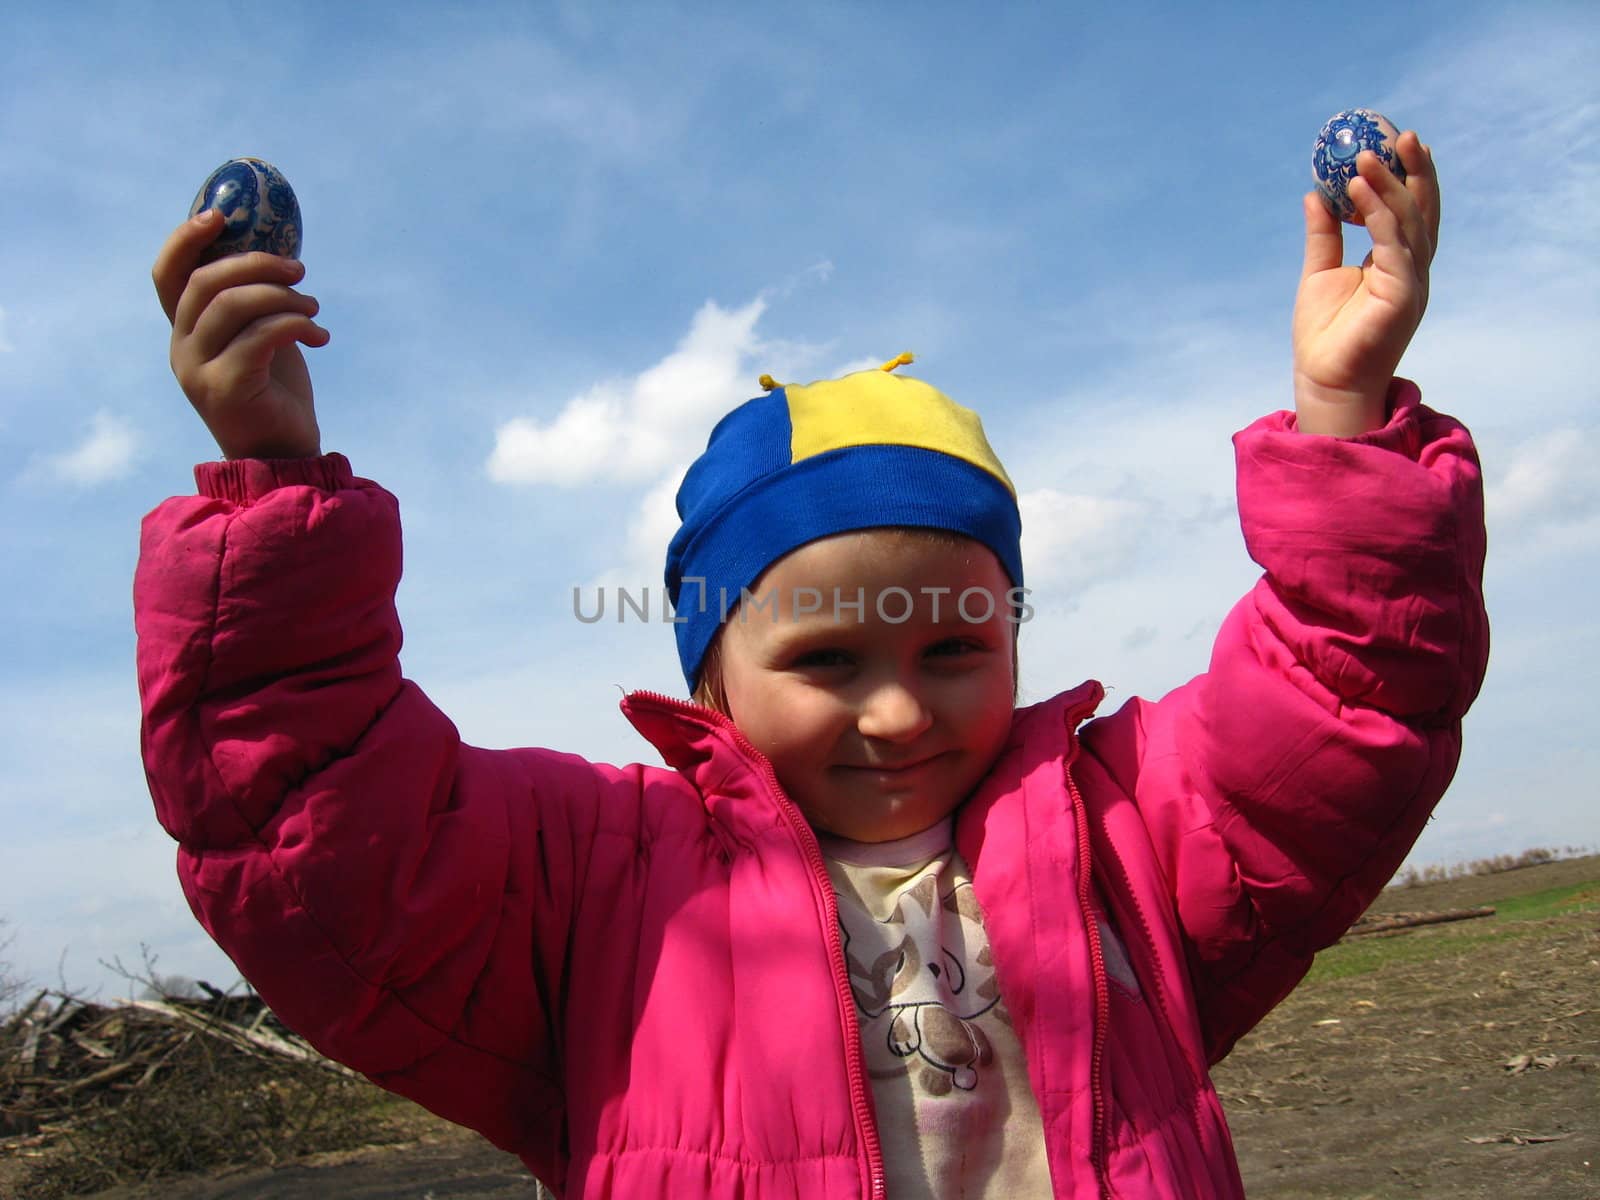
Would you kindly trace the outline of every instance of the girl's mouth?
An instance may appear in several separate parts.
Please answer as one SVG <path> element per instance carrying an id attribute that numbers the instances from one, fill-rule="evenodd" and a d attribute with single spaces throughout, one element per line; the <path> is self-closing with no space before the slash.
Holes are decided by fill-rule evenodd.
<path id="1" fill-rule="evenodd" d="M 944 751 L 897 763 L 863 764 L 840 764 L 845 770 L 892 779 L 907 776 L 936 762 L 944 756 Z"/>

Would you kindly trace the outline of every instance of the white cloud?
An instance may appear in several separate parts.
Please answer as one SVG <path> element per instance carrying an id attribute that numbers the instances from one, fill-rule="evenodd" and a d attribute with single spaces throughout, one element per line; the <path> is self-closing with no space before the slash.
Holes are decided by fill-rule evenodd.
<path id="1" fill-rule="evenodd" d="M 680 525 L 675 503 L 676 493 L 687 465 L 670 472 L 641 496 L 634 513 L 628 523 L 618 562 L 602 572 L 584 587 L 584 611 L 594 611 L 596 588 L 614 589 L 625 588 L 636 597 L 641 595 L 641 589 L 648 588 L 652 610 L 660 611 L 666 548 Z"/>
<path id="2" fill-rule="evenodd" d="M 0 869 L 7 881 L 4 916 L 9 918 L 18 938 L 12 954 L 19 974 L 35 986 L 61 986 L 104 994 L 125 994 L 130 985 L 106 965 L 118 960 L 137 968 L 142 944 L 160 957 L 161 970 L 203 977 L 220 986 L 230 985 L 238 975 L 223 953 L 212 944 L 188 910 L 174 866 L 175 844 L 153 819 L 138 820 L 136 808 L 107 806 L 104 819 L 95 831 L 25 833 L 0 846 Z"/>
<path id="3" fill-rule="evenodd" d="M 598 385 L 572 400 L 547 424 L 523 416 L 500 426 L 487 466 L 490 477 L 499 483 L 543 483 L 569 487 L 603 481 L 640 481 L 693 454 L 713 419 L 753 394 L 751 358 L 762 346 L 754 330 L 768 303 L 760 297 L 732 311 L 709 300 L 695 315 L 689 331 L 671 354 L 631 379 Z"/>
<path id="4" fill-rule="evenodd" d="M 1469 230 L 1477 240 L 1472 258 L 1478 278 L 1487 278 L 1477 248 L 1493 253 L 1502 237 L 1520 242 L 1519 271 L 1532 267 L 1527 250 L 1558 263 L 1567 253 L 1594 246 L 1597 234 L 1592 215 L 1600 198 L 1600 173 L 1593 131 L 1600 109 L 1592 83 L 1593 63 L 1600 48 L 1600 29 L 1590 20 L 1571 20 L 1547 10 L 1537 22 L 1509 12 L 1486 26 L 1473 23 L 1445 33 L 1389 98 L 1382 98 L 1398 116 L 1418 111 L 1441 123 L 1437 130 L 1418 129 L 1433 145 L 1441 176 L 1447 226 L 1440 245 L 1450 247 Z"/>
<path id="5" fill-rule="evenodd" d="M 1066 493 L 1047 487 L 1023 493 L 1019 498 L 1023 524 L 1023 556 L 1030 588 L 1069 582 L 1076 592 L 1124 571 L 1137 559 L 1150 506 L 1140 501 L 1106 496 Z"/>
<path id="6" fill-rule="evenodd" d="M 816 284 L 825 284 L 836 270 L 831 260 L 821 259 L 794 273 L 771 289 L 768 294 L 774 298 L 783 298 L 794 294 L 804 288 Z"/>
<path id="7" fill-rule="evenodd" d="M 1139 625 L 1127 632 L 1120 641 L 1120 648 L 1124 651 L 1133 651 L 1138 650 L 1155 642 L 1159 636 L 1159 632 L 1155 627 L 1148 625 Z"/>
<path id="8" fill-rule="evenodd" d="M 93 415 L 89 432 L 76 447 L 65 452 L 43 456 L 30 470 L 29 475 L 42 474 L 51 479 L 83 487 L 92 487 L 127 475 L 137 455 L 139 438 L 134 429 L 121 417 L 103 409 Z"/>
<path id="9" fill-rule="evenodd" d="M 680 525 L 675 498 L 685 470 L 677 470 L 668 475 L 642 498 L 637 515 L 629 527 L 627 539 L 628 562 L 645 565 L 642 574 L 660 574 L 665 549 Z"/>
<path id="10" fill-rule="evenodd" d="M 19 674 L 0 689 L 0 723 L 10 734 L 0 795 L 0 816 L 8 835 L 0 841 L 0 917 L 9 919 L 18 937 L 11 957 L 21 973 L 39 987 L 58 983 L 58 969 L 72 988 L 117 987 L 98 962 L 116 957 L 136 964 L 142 941 L 163 955 L 163 968 L 201 974 L 222 985 L 235 977 L 220 952 L 211 947 L 189 913 L 174 871 L 175 843 L 157 823 L 143 779 L 136 734 L 139 704 L 132 671 L 121 666 L 85 674 L 51 670 L 46 676 Z"/>
<path id="11" fill-rule="evenodd" d="M 1499 533 L 1541 523 L 1563 523 L 1581 520 L 1600 506 L 1600 470 L 1595 467 L 1600 454 L 1600 437 L 1593 431 L 1569 427 L 1553 430 L 1517 446 L 1499 477 L 1491 481 L 1486 493 L 1486 508 Z"/>
<path id="12" fill-rule="evenodd" d="M 498 33 L 382 60 L 381 67 L 349 85 L 352 91 L 395 96 L 394 106 L 410 111 L 422 125 L 434 128 L 466 127 L 475 135 L 515 143 L 546 136 L 563 139 L 604 161 L 637 168 L 640 161 L 668 155 L 681 138 L 699 85 L 686 77 L 675 77 L 676 88 L 666 93 L 638 75 L 597 66 L 586 56 L 568 55 L 544 39 Z M 508 88 L 505 81 L 515 79 L 518 86 Z"/>

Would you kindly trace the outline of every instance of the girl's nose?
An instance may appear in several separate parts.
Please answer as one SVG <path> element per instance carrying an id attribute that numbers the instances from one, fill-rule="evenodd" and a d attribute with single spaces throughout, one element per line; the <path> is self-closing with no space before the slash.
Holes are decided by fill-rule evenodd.
<path id="1" fill-rule="evenodd" d="M 899 681 L 889 681 L 874 687 L 864 700 L 858 719 L 858 730 L 863 736 L 891 742 L 910 742 L 925 732 L 932 722 L 932 715 L 927 706 L 915 691 Z"/>

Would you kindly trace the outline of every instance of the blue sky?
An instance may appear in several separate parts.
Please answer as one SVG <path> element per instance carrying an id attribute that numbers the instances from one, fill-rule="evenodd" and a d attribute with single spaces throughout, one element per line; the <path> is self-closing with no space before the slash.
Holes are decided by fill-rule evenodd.
<path id="1" fill-rule="evenodd" d="M 1312 5 L 1020 5 L 981 15 L 972 5 L 629 5 L 373 5 L 27 7 L 9 16 L 0 63 L 0 562 L 0 911 L 16 934 L 8 958 L 32 979 L 116 990 L 99 961 L 153 947 L 164 969 L 231 983 L 232 971 L 187 914 L 139 764 L 129 590 L 140 518 L 217 452 L 171 378 L 149 263 L 209 170 L 235 154 L 270 158 L 294 183 L 305 213 L 307 280 L 334 341 L 311 355 L 324 441 L 399 495 L 406 524 L 405 667 L 479 745 L 546 744 L 620 762 L 654 755 L 615 711 L 620 688 L 682 692 L 668 626 L 573 620 L 572 588 L 658 587 L 674 484 L 719 414 L 756 392 L 760 373 L 802 381 L 915 350 L 916 372 L 977 409 L 1024 497 L 1025 545 L 1037 614 L 1022 639 L 1024 700 L 1098 677 L 1120 698 L 1159 694 L 1204 668 L 1211 630 L 1255 575 L 1237 534 L 1229 434 L 1291 400 L 1288 335 L 1312 139 L 1329 114 L 1354 105 L 1375 106 L 1434 145 L 1446 212 L 1430 312 L 1401 370 L 1478 435 L 1489 489 L 1493 658 L 1456 783 L 1420 842 L 1415 861 L 1452 861 L 1541 845 L 1600 845 L 1593 687 L 1600 665 L 1593 601 L 1600 578 L 1600 151 L 1600 19 L 1588 5 L 1394 5 L 1362 25 Z"/>

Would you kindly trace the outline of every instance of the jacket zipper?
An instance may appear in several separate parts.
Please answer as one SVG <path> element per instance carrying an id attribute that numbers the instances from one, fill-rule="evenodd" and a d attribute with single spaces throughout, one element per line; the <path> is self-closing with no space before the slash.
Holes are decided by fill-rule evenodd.
<path id="1" fill-rule="evenodd" d="M 737 748 L 758 768 L 807 861 L 820 894 L 831 969 L 845 1042 L 847 1072 L 857 1133 L 867 1160 L 867 1193 L 869 1200 L 884 1200 L 886 1184 L 881 1147 L 875 1125 L 863 1061 L 860 1030 L 855 1015 L 854 1000 L 848 980 L 839 925 L 836 897 L 813 830 L 784 791 L 769 761 L 728 718 L 715 711 L 658 693 L 642 691 L 632 694 L 697 721 L 708 722 L 731 735 Z M 1096 1127 L 1100 1124 L 1097 1107 Z"/>
<path id="2" fill-rule="evenodd" d="M 1094 1025 L 1091 1060 L 1091 1090 L 1093 1117 L 1091 1160 L 1102 1196 L 1111 1196 L 1105 1152 L 1106 1108 L 1103 1059 L 1109 1019 L 1109 987 L 1098 923 L 1093 910 L 1091 870 L 1092 858 L 1087 810 L 1071 771 L 1078 749 L 1076 731 L 1068 728 L 1069 748 L 1063 772 L 1073 811 L 1078 843 L 1077 898 L 1089 937 L 1094 984 Z"/>
<path id="3" fill-rule="evenodd" d="M 868 1195 L 871 1200 L 883 1200 L 886 1184 L 881 1151 L 862 1059 L 861 1037 L 845 962 L 837 910 L 837 899 L 814 833 L 782 790 L 769 763 L 761 756 L 757 758 L 775 794 L 781 798 L 785 813 L 805 855 L 821 891 L 831 967 L 846 1045 L 848 1076 L 858 1133 L 866 1153 L 868 1168 Z M 757 754 L 745 741 L 741 748 Z"/>
<path id="4" fill-rule="evenodd" d="M 1128 871 L 1110 836 L 1103 836 L 1107 857 L 1116 870 L 1122 895 L 1127 898 L 1138 924 L 1143 946 L 1151 958 L 1155 958 L 1154 948 L 1156 944 L 1151 924 L 1131 884 Z M 1153 986 L 1146 991 L 1153 995 L 1155 1005 L 1159 1008 L 1163 1025 L 1170 1030 L 1175 1028 L 1168 1003 L 1165 989 L 1158 974 Z M 1200 1084 L 1185 1053 L 1180 1057 L 1188 1077 L 1189 1085 L 1198 1091 Z M 1105 835 L 1105 824 L 1102 819 L 1100 830 Z"/>

